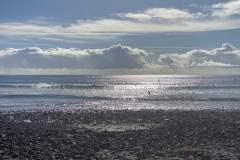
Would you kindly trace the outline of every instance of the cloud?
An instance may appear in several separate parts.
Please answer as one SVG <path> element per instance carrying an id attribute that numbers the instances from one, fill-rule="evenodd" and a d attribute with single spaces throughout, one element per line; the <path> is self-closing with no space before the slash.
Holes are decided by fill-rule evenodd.
<path id="1" fill-rule="evenodd" d="M 118 45 L 114 45 L 108 48 L 100 49 L 89 49 L 81 50 L 77 48 L 52 48 L 44 50 L 37 47 L 19 48 L 21 49 L 9 48 L 4 50 L 0 50 L 0 74 L 240 74 L 240 50 L 230 44 L 226 43 L 221 46 L 223 47 L 210 50 L 203 50 L 199 49 L 190 51 L 183 54 L 173 53 L 174 54 L 169 53 L 161 54 L 157 60 L 156 58 L 157 54 L 147 52 L 143 50 L 126 46 Z"/>
<path id="2" fill-rule="evenodd" d="M 140 11 L 114 14 L 111 18 L 101 18 L 94 20 L 91 19 L 87 20 L 75 20 L 77 22 L 66 25 L 54 24 L 53 18 L 43 17 L 37 17 L 24 23 L 22 22 L 14 22 L 0 23 L 0 36 L 5 38 L 9 41 L 17 37 L 19 39 L 24 41 L 29 40 L 43 40 L 60 41 L 70 43 L 82 43 L 97 40 L 105 40 L 107 41 L 116 39 L 120 36 L 129 35 L 154 33 L 185 32 L 194 32 L 211 31 L 235 29 L 240 29 L 240 18 L 235 15 L 240 15 L 240 0 L 223 3 L 219 3 L 208 7 L 211 9 L 205 10 L 201 10 L 198 12 L 192 12 L 186 9 L 170 8 L 150 8 Z"/>
<path id="3" fill-rule="evenodd" d="M 233 0 L 235 1 L 230 1 L 225 3 L 221 3 L 215 4 L 212 6 L 213 10 L 212 16 L 221 17 L 227 17 L 235 15 L 240 15 L 240 0 Z"/>
<path id="4" fill-rule="evenodd" d="M 200 13 L 190 13 L 190 12 L 186 10 L 182 10 L 173 8 L 150 8 L 148 9 L 141 13 L 142 12 L 137 13 L 133 13 L 119 14 L 117 15 L 123 18 L 130 18 L 135 19 L 140 21 L 147 20 L 157 19 L 158 20 L 166 20 L 168 21 L 180 19 L 186 19 L 197 18 L 200 16 L 204 16 L 204 14 Z"/>
<path id="5" fill-rule="evenodd" d="M 148 55 L 144 50 L 140 50 L 140 49 L 124 46 L 120 45 L 115 45 L 109 48 L 101 49 L 93 49 L 81 50 L 77 48 L 72 48 L 68 49 L 62 48 L 53 48 L 45 50 L 35 47 L 26 48 L 18 49 L 10 48 L 0 51 L 0 68 L 22 68 L 29 69 L 33 68 L 38 69 L 40 68 L 45 69 L 51 68 L 62 69 L 115 69 L 136 69 L 145 67 L 145 62 L 144 57 Z"/>
<path id="6" fill-rule="evenodd" d="M 46 25 L 52 24 L 54 24 L 52 23 L 56 20 L 52 17 L 47 17 L 40 16 L 36 17 L 28 21 L 28 23 L 35 24 L 43 25 L 48 24 Z"/>
<path id="7" fill-rule="evenodd" d="M 41 36 L 50 34 L 59 33 L 63 32 L 63 27 L 59 26 L 47 26 L 31 24 L 23 23 L 12 22 L 10 23 L 4 23 L 0 24 L 0 34 L 3 35 L 14 35 L 12 36 L 19 35 L 32 35 Z"/>
<path id="8" fill-rule="evenodd" d="M 67 41 L 71 42 L 76 41 L 78 42 L 84 40 L 112 40 L 119 36 L 135 34 L 157 33 L 174 32 L 193 32 L 210 31 L 221 30 L 234 29 L 239 28 L 240 24 L 240 19 L 221 19 L 213 20 L 215 19 L 207 20 L 197 20 L 193 19 L 173 21 L 166 21 L 162 22 L 158 21 L 149 21 L 145 22 L 141 21 L 122 20 L 112 19 L 100 19 L 102 20 L 90 21 L 79 21 L 75 24 L 65 27 L 57 25 L 53 26 L 45 26 L 33 24 L 13 23 L 0 24 L 0 36 L 10 37 L 12 38 L 16 37 L 20 37 L 24 40 L 26 38 L 49 40 L 55 40 L 67 42 Z"/>
<path id="9" fill-rule="evenodd" d="M 240 50 L 238 50 L 230 44 L 226 43 L 224 44 L 223 44 L 221 48 L 217 48 L 212 50 L 193 50 L 188 52 L 184 54 L 164 54 L 160 56 L 158 60 L 159 64 L 159 65 L 163 65 L 168 66 L 171 68 L 178 68 L 199 67 L 239 67 L 240 65 Z"/>

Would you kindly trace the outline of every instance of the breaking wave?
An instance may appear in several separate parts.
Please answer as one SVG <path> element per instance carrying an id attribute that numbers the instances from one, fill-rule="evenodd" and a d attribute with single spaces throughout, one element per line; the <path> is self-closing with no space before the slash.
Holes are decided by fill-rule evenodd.
<path id="1" fill-rule="evenodd" d="M 102 89 L 106 87 L 110 87 L 109 86 L 101 85 L 89 84 L 91 85 L 77 84 L 60 84 L 44 83 L 39 83 L 37 84 L 0 84 L 0 88 L 27 88 L 44 89 Z"/>

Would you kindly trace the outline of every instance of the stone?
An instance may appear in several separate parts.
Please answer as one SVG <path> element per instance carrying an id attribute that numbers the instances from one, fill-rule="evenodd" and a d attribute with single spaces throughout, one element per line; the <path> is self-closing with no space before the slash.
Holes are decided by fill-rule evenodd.
<path id="1" fill-rule="evenodd" d="M 159 151 L 155 153 L 155 156 L 161 157 L 165 157 L 165 152 L 163 151 Z"/>

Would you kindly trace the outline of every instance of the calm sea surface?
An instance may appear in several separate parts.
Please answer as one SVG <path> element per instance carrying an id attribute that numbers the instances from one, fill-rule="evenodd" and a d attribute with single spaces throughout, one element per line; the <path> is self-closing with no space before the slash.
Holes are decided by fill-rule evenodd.
<path id="1" fill-rule="evenodd" d="M 119 76 L 0 76 L 0 111 L 17 110 L 31 110 L 36 109 L 45 110 L 52 109 L 63 110 L 108 109 L 198 109 L 240 109 L 240 76 L 124 76 Z"/>

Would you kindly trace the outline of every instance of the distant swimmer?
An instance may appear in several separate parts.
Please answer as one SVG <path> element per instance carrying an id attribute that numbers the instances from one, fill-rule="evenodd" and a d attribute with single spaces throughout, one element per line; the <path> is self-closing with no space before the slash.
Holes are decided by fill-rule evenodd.
<path id="1" fill-rule="evenodd" d="M 62 89 L 64 89 L 64 87 L 62 83 L 60 87 Z"/>
<path id="2" fill-rule="evenodd" d="M 96 86 L 97 85 L 94 84 L 90 85 L 90 87 L 95 88 Z"/>
<path id="3" fill-rule="evenodd" d="M 151 95 L 150 91 L 148 89 L 148 95 Z"/>

